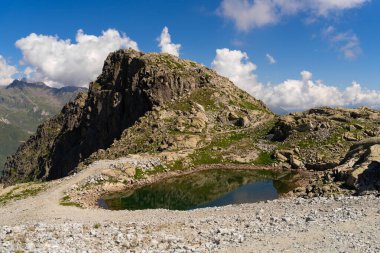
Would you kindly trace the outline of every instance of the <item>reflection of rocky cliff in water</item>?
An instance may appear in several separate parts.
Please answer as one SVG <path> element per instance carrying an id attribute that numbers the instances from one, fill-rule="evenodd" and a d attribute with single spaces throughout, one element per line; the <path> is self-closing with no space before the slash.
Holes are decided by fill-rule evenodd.
<path id="1" fill-rule="evenodd" d="M 263 171 L 219 170 L 208 170 L 184 176 L 173 178 L 138 189 L 133 192 L 125 192 L 121 194 L 111 196 L 104 198 L 110 209 L 139 209 L 160 208 L 180 210 L 184 210 L 192 208 L 196 206 L 216 199 L 228 193 L 237 189 L 243 185 L 250 184 L 265 180 L 278 178 L 274 172 Z M 275 181 L 274 186 L 279 193 L 284 188 L 288 189 L 291 188 L 286 181 L 292 178 L 287 176 Z"/>

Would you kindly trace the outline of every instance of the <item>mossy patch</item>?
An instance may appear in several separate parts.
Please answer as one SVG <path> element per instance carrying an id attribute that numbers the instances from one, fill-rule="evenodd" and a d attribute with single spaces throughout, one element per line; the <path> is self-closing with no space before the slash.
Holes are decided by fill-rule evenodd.
<path id="1" fill-rule="evenodd" d="M 194 165 L 213 164 L 215 164 L 223 162 L 223 157 L 220 152 L 213 151 L 206 149 L 200 150 L 198 150 L 191 155 L 190 156 Z"/>
<path id="2" fill-rule="evenodd" d="M 63 206 L 72 206 L 82 208 L 81 204 L 71 201 L 71 200 L 70 196 L 66 195 L 65 196 L 61 198 L 59 204 Z"/>
<path id="3" fill-rule="evenodd" d="M 94 81 L 91 85 L 90 89 L 96 91 L 102 90 L 101 89 L 101 85 L 99 83 L 95 82 Z"/>
<path id="4" fill-rule="evenodd" d="M 274 163 L 275 161 L 272 157 L 272 155 L 270 153 L 266 152 L 261 152 L 258 157 L 254 162 L 255 165 L 270 165 Z"/>
<path id="5" fill-rule="evenodd" d="M 217 147 L 224 148 L 228 147 L 232 144 L 241 140 L 245 137 L 247 136 L 247 134 L 242 132 L 232 132 L 230 133 L 225 134 L 227 135 L 222 135 L 216 138 L 211 142 L 210 146 L 213 147 Z"/>
<path id="6" fill-rule="evenodd" d="M 201 88 L 194 91 L 190 94 L 190 100 L 194 102 L 196 102 L 203 106 L 205 110 L 210 111 L 214 111 L 219 108 L 218 107 L 216 103 L 217 103 L 213 95 L 215 91 L 209 88 Z"/>
<path id="7" fill-rule="evenodd" d="M 242 100 L 239 104 L 241 108 L 243 108 L 251 110 L 258 110 L 262 111 L 263 110 L 262 106 L 260 106 L 256 104 L 250 102 L 246 100 Z"/>
<path id="8" fill-rule="evenodd" d="M 32 196 L 36 196 L 39 193 L 46 189 L 46 185 L 45 184 L 37 183 L 29 183 L 26 185 L 22 185 L 13 187 L 13 189 L 6 193 L 0 196 L 0 205 L 3 205 L 11 201 L 14 201 L 27 198 Z"/>
<path id="9" fill-rule="evenodd" d="M 134 179 L 138 180 L 143 178 L 145 173 L 144 172 L 141 168 L 136 168 L 135 171 Z"/>

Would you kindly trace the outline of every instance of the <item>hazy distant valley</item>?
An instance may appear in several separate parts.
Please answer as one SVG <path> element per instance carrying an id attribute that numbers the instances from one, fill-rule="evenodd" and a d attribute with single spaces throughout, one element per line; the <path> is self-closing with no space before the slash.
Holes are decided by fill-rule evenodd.
<path id="1" fill-rule="evenodd" d="M 78 92 L 87 90 L 86 88 L 66 87 L 60 89 L 56 88 L 52 88 L 42 83 L 30 83 L 25 80 L 16 80 L 5 87 L 0 87 L 0 144 L 0 170 L 2 170 L 6 157 L 14 153 L 19 145 L 23 142 L 27 140 L 29 136 L 35 132 L 39 124 L 57 114 L 67 102 L 75 98 Z"/>

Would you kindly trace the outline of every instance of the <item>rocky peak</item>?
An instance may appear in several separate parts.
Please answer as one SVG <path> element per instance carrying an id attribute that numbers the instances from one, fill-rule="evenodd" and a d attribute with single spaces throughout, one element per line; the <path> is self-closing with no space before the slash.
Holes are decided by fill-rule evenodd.
<path id="1" fill-rule="evenodd" d="M 18 149 L 17 153 L 8 159 L 3 179 L 9 182 L 39 178 L 53 179 L 65 176 L 74 170 L 78 164 L 86 159 L 92 154 L 100 154 L 102 150 L 112 150 L 113 157 L 123 154 L 152 150 L 155 152 L 166 145 L 179 148 L 188 146 L 179 143 L 191 139 L 196 147 L 201 141 L 200 133 L 216 131 L 215 127 L 223 128 L 224 126 L 248 127 L 250 123 L 261 120 L 268 114 L 270 119 L 272 115 L 262 102 L 256 100 L 232 84 L 229 80 L 218 75 L 213 71 L 197 63 L 177 58 L 168 54 L 144 53 L 130 50 L 119 50 L 109 55 L 105 61 L 102 73 L 95 81 L 90 83 L 88 94 L 81 93 L 75 100 L 64 107 L 59 115 L 39 127 L 36 135 Z M 183 129 L 179 136 L 169 134 L 171 130 L 158 127 L 167 125 L 173 118 L 179 129 Z M 157 129 L 163 133 L 155 138 L 162 143 L 155 145 L 149 140 L 142 142 L 138 138 L 147 138 L 145 133 L 156 134 Z M 231 114 L 235 115 L 232 120 Z"/>
<path id="2" fill-rule="evenodd" d="M 15 79 L 13 82 L 6 87 L 7 89 L 18 88 L 20 89 L 28 87 L 35 88 L 42 88 L 47 89 L 51 88 L 42 82 L 29 82 L 25 79 Z"/>

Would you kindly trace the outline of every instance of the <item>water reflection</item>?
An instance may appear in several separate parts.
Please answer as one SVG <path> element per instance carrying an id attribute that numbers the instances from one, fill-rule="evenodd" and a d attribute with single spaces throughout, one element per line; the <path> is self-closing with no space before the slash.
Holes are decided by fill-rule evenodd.
<path id="1" fill-rule="evenodd" d="M 265 200 L 277 199 L 280 193 L 287 192 L 294 187 L 293 181 L 294 175 L 287 172 L 259 171 L 241 170 L 215 170 L 200 171 L 192 174 L 168 179 L 137 189 L 110 195 L 102 198 L 99 202 L 105 208 L 116 210 L 126 209 L 130 210 L 151 209 L 155 209 L 160 208 L 174 210 L 186 210 L 205 207 L 216 206 L 222 206 L 232 204 L 250 203 Z"/>

